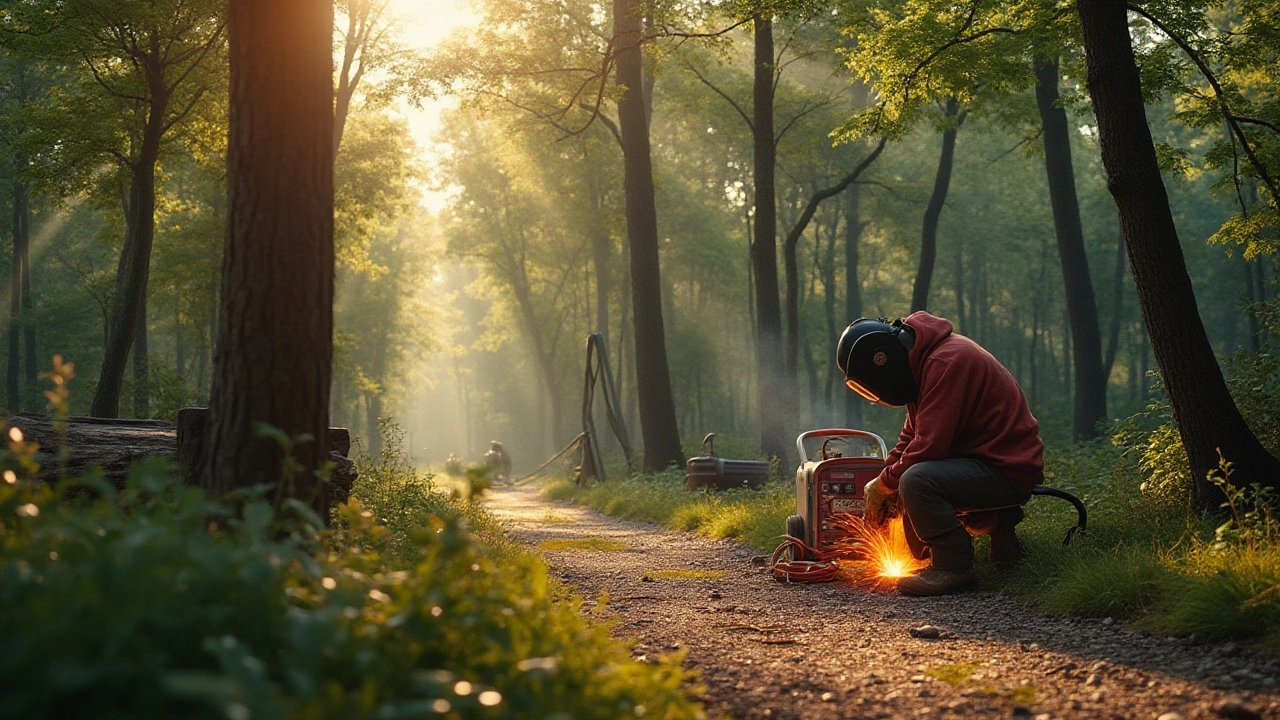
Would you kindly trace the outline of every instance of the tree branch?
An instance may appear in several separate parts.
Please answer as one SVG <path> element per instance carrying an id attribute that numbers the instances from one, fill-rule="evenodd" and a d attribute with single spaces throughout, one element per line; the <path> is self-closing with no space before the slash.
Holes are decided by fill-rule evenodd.
<path id="1" fill-rule="evenodd" d="M 823 100 L 812 104 L 806 107 L 787 121 L 785 125 L 778 131 L 774 140 L 774 145 L 776 149 L 787 132 L 800 120 L 806 116 L 833 103 L 833 99 L 829 96 Z"/>
<path id="2" fill-rule="evenodd" d="M 698 80 L 727 102 L 737 113 L 742 119 L 750 131 L 754 132 L 754 121 L 733 98 L 721 90 L 706 78 L 690 63 L 686 62 L 683 63 L 684 67 L 694 74 Z"/>
<path id="3" fill-rule="evenodd" d="M 874 150 L 861 160 L 851 173 L 832 186 L 816 191 L 809 199 L 799 218 L 795 224 L 789 231 L 785 240 L 785 246 L 789 249 L 793 249 L 803 234 L 821 202 L 842 192 L 850 185 L 857 181 L 859 177 L 879 156 L 887 144 L 887 139 L 882 137 Z"/>
<path id="4" fill-rule="evenodd" d="M 1204 60 L 1185 39 L 1169 29 L 1161 22 L 1143 9 L 1134 5 L 1127 5 L 1129 10 L 1145 18 L 1176 43 L 1198 68 L 1214 92 L 1221 112 L 1233 136 L 1237 139 L 1254 169 L 1266 185 L 1274 202 L 1280 202 L 1280 193 L 1275 182 L 1265 165 L 1258 159 L 1254 150 L 1236 117 L 1231 111 L 1220 82 Z"/>

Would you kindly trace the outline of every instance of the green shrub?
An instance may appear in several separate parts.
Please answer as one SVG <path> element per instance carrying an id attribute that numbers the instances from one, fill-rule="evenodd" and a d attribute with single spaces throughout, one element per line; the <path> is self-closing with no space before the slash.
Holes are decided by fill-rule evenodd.
<path id="1" fill-rule="evenodd" d="M 760 490 L 737 489 L 716 493 L 687 490 L 683 471 L 672 471 L 660 474 L 631 476 L 578 487 L 568 480 L 551 481 L 542 488 L 543 496 L 550 499 L 575 502 L 617 517 L 661 523 L 674 530 L 692 532 L 714 538 L 731 538 L 758 549 L 771 549 L 777 545 L 785 531 L 785 518 L 794 512 L 794 486 L 789 483 L 770 483 Z"/>
<path id="2" fill-rule="evenodd" d="M 1280 548 L 1273 546 L 1262 548 L 1240 546 L 1224 550 L 1202 545 L 1184 558 L 1181 573 L 1171 578 L 1166 589 L 1162 611 L 1154 615 L 1146 624 L 1154 629 L 1181 634 L 1194 634 L 1209 640 L 1240 640 L 1261 639 L 1263 645 L 1273 653 L 1280 654 Z"/>
<path id="3" fill-rule="evenodd" d="M 172 484 L 162 463 L 136 468 L 122 494 L 92 477 L 77 484 L 94 486 L 97 499 L 24 481 L 0 484 L 0 716 L 31 718 L 375 718 L 638 717 L 686 718 L 702 714 L 682 693 L 682 673 L 674 660 L 654 666 L 635 662 L 604 626 L 588 624 L 578 616 L 578 602 L 554 603 L 544 567 L 529 556 L 486 550 L 469 527 L 488 533 L 483 514 L 431 489 L 429 479 L 374 471 L 358 483 L 354 500 L 335 515 L 335 529 L 318 535 L 303 523 L 280 521 L 262 495 L 244 494 L 239 518 L 198 491 Z"/>
<path id="4" fill-rule="evenodd" d="M 1038 605 L 1051 613 L 1102 617 L 1131 618 L 1151 609 L 1159 596 L 1168 573 L 1150 548 L 1115 549 L 1111 552 L 1099 551 L 1087 552 L 1060 566 L 1053 579 L 1037 595 Z"/>

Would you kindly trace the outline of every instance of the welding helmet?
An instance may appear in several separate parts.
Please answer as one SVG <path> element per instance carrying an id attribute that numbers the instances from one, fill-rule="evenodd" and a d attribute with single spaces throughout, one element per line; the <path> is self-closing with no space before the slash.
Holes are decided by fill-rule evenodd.
<path id="1" fill-rule="evenodd" d="M 891 323 L 885 318 L 876 319 L 860 318 L 849 325 L 840 337 L 837 350 L 837 364 L 844 374 L 847 386 L 870 402 L 896 407 L 917 401 L 918 387 L 910 368 L 908 353 L 915 340 L 914 333 L 898 319 Z"/>

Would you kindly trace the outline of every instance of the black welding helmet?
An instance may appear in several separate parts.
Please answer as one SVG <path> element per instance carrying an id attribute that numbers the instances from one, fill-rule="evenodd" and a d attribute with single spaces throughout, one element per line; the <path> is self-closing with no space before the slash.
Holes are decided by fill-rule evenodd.
<path id="1" fill-rule="evenodd" d="M 845 376 L 847 386 L 869 401 L 884 405 L 898 407 L 917 401 L 918 387 L 910 368 L 908 352 L 914 344 L 914 333 L 899 320 L 860 318 L 849 325 L 840 338 L 837 350 L 837 364 Z"/>

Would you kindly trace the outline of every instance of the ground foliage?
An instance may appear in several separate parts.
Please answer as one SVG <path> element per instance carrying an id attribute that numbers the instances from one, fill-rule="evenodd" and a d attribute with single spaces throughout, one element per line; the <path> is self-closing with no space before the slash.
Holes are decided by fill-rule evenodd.
<path id="1" fill-rule="evenodd" d="M 1046 484 L 1075 493 L 1089 509 L 1088 531 L 1063 547 L 1064 534 L 1075 523 L 1075 509 L 1052 498 L 1033 499 L 1018 532 L 1027 550 L 1027 559 L 1011 574 L 998 574 L 985 559 L 985 539 L 978 539 L 979 572 L 983 589 L 1010 589 L 1048 613 L 1131 620 L 1139 629 L 1206 639 L 1256 642 L 1273 654 L 1280 653 L 1280 527 L 1274 512 L 1275 498 L 1259 487 L 1237 488 L 1230 483 L 1230 465 L 1224 464 L 1217 479 L 1230 501 L 1216 518 L 1189 510 L 1189 481 L 1177 434 L 1164 406 L 1156 402 L 1150 411 L 1116 426 L 1106 441 L 1051 448 L 1047 454 Z M 685 490 L 682 474 L 675 472 L 582 486 L 566 480 L 550 483 L 543 491 L 549 498 L 574 500 L 618 517 L 659 522 L 673 529 L 737 540 L 765 552 L 779 543 L 787 516 L 794 513 L 794 491 L 791 482 L 776 483 L 760 491 L 738 490 L 717 494 Z M 1236 375 L 1234 382 L 1249 388 L 1250 380 Z M 1246 401 L 1243 405 L 1255 414 L 1264 410 Z"/>
<path id="2" fill-rule="evenodd" d="M 31 451 L 17 442 L 6 455 L 0 498 L 0 714 L 7 717 L 376 718 L 457 717 L 699 717 L 701 712 L 684 697 L 679 667 L 636 663 L 603 625 L 590 625 L 578 616 L 578 598 L 558 602 L 541 563 L 493 540 L 499 528 L 480 511 L 390 458 L 367 467 L 350 503 L 337 509 L 330 531 L 317 533 L 318 518 L 300 511 L 275 513 L 266 487 L 239 495 L 239 514 L 195 489 L 174 485 L 163 461 L 137 466 L 119 492 L 96 476 L 61 482 L 56 489 L 24 479 Z"/>

